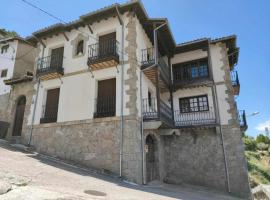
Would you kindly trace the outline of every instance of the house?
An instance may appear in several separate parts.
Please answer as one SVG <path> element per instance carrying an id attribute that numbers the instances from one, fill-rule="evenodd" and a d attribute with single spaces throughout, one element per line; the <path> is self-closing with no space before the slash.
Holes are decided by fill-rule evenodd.
<path id="1" fill-rule="evenodd" d="M 240 133 L 247 128 L 244 112 L 238 113 L 234 96 L 239 94 L 240 84 L 235 68 L 239 52 L 235 35 L 216 39 L 205 38 L 176 45 L 167 18 L 150 18 L 139 0 L 122 4 L 115 4 L 81 16 L 78 20 L 65 24 L 59 23 L 35 32 L 26 40 L 36 44 L 38 51 L 33 80 L 33 87 L 27 87 L 22 95 L 26 100 L 25 115 L 20 134 L 20 142 L 34 146 L 39 152 L 55 156 L 108 173 L 116 174 L 131 181 L 142 184 L 157 180 L 175 184 L 186 183 L 209 187 L 228 192 L 241 197 L 250 198 L 250 192 L 243 146 Z M 16 121 L 12 120 L 11 125 L 16 127 Z M 8 136 L 12 138 L 12 130 Z"/>
<path id="2" fill-rule="evenodd" d="M 11 112 L 18 113 L 20 112 L 20 106 L 17 111 L 11 111 L 11 105 L 15 102 L 20 104 L 17 100 L 17 98 L 24 89 L 19 89 L 17 96 L 14 87 L 13 92 L 14 95 L 11 95 L 11 85 L 24 82 L 31 81 L 33 76 L 32 74 L 34 69 L 35 57 L 36 57 L 35 50 L 36 48 L 30 43 L 24 39 L 20 37 L 16 36 L 17 37 L 7 37 L 0 39 L 0 128 L 0 136 L 1 138 L 5 137 L 7 133 L 6 131 L 10 121 L 13 121 L 13 115 L 11 115 Z M 16 120 L 19 121 L 18 126 L 12 127 L 14 132 L 19 132 L 21 128 L 22 124 L 22 119 L 18 114 Z M 23 117 L 24 108 L 22 104 L 21 111 L 22 115 Z M 19 87 L 23 88 L 22 85 Z M 20 133 L 17 134 L 20 135 Z"/>

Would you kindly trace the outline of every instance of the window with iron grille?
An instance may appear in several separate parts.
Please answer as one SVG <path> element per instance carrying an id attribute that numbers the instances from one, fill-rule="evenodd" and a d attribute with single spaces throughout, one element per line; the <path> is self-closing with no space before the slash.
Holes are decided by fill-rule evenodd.
<path id="1" fill-rule="evenodd" d="M 1 47 L 1 54 L 6 53 L 8 51 L 9 45 L 5 45 Z"/>
<path id="2" fill-rule="evenodd" d="M 204 111 L 208 111 L 209 109 L 208 99 L 207 95 L 203 95 L 201 96 L 190 97 L 184 98 L 180 98 L 179 101 L 180 112 L 183 113 L 195 112 Z"/>

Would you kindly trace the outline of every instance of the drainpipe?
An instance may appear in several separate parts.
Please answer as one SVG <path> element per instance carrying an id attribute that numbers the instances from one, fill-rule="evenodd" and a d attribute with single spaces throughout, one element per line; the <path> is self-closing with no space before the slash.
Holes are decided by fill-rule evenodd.
<path id="1" fill-rule="evenodd" d="M 115 6 L 118 17 L 121 27 L 121 105 L 120 130 L 120 147 L 119 170 L 119 176 L 122 177 L 122 168 L 123 150 L 123 131 L 124 123 L 123 108 L 124 104 L 123 100 L 124 92 L 124 25 L 123 20 L 119 11 L 118 6 L 117 4 L 116 6 Z"/>
<path id="2" fill-rule="evenodd" d="M 208 42 L 208 58 L 209 56 L 208 62 L 209 60 L 208 65 L 212 66 L 211 67 L 213 83 L 215 84 L 211 87 L 212 91 L 212 94 L 214 97 L 213 101 L 214 99 L 215 103 L 214 101 L 215 111 L 215 116 L 217 117 L 217 121 L 219 125 L 219 129 L 221 136 L 222 152 L 223 150 L 224 163 L 226 176 L 227 184 L 227 189 L 229 193 L 231 192 L 230 185 L 229 173 L 228 168 L 227 157 L 225 148 L 224 143 L 224 137 L 221 125 L 220 115 L 219 108 L 219 104 L 217 94 L 217 89 L 216 84 L 214 80 L 214 76 L 213 72 L 211 56 L 210 47 L 210 42 Z"/>
<path id="3" fill-rule="evenodd" d="M 36 109 L 38 96 L 39 92 L 40 84 L 40 78 L 38 78 L 37 91 L 34 102 L 34 107 L 31 121 L 30 134 L 29 140 L 28 143 L 29 148 L 31 144 L 33 130 L 33 126 L 34 122 Z M 45 48 L 43 45 L 42 53 L 42 57 L 44 57 L 44 52 Z"/>

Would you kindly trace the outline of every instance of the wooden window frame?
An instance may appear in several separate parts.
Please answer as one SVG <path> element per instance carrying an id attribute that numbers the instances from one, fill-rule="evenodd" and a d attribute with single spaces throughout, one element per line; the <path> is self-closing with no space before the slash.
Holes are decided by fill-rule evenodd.
<path id="1" fill-rule="evenodd" d="M 182 98 L 179 98 L 179 107 L 180 113 L 185 113 L 202 112 L 209 111 L 209 105 L 208 96 L 206 95 L 201 95 L 197 96 L 194 96 Z M 200 101 L 200 98 L 206 98 L 206 101 Z M 205 105 L 201 106 L 200 107 L 200 103 L 206 103 Z M 191 102 L 192 98 L 194 100 L 196 99 L 196 103 L 195 101 L 193 102 Z M 191 106 L 192 103 L 195 104 L 197 105 L 195 106 Z M 207 108 L 205 109 L 201 109 L 205 107 Z M 195 107 L 195 111 L 194 109 Z"/>

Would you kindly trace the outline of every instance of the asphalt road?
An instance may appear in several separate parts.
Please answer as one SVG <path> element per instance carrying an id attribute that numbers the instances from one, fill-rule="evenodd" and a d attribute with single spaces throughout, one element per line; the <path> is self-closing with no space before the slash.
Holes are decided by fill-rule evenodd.
<path id="1" fill-rule="evenodd" d="M 84 200 L 88 199 L 125 200 L 168 200 L 172 199 L 193 200 L 223 200 L 236 199 L 229 196 L 202 188 L 183 185 L 179 186 L 157 183 L 150 186 L 140 186 L 124 182 L 118 179 L 98 174 L 45 157 L 36 153 L 23 152 L 0 142 L 0 188 L 2 182 L 12 185 L 12 189 L 7 193 L 0 195 L 0 200 Z"/>

